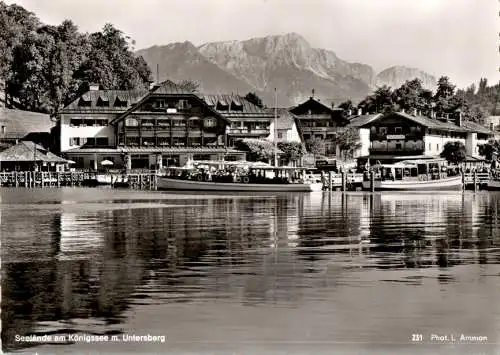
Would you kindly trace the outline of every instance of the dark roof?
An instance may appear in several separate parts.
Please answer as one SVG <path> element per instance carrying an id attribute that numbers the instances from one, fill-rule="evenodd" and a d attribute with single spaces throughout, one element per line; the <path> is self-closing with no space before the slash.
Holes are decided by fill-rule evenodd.
<path id="1" fill-rule="evenodd" d="M 464 127 L 469 130 L 475 132 L 479 133 L 492 135 L 494 132 L 482 125 L 474 122 L 468 121 L 463 121 L 462 123 L 462 127 Z"/>
<path id="2" fill-rule="evenodd" d="M 255 118 L 260 117 L 268 119 L 273 117 L 274 113 L 269 113 L 267 109 L 261 108 L 247 100 L 242 96 L 235 94 L 200 94 L 200 98 L 205 101 L 207 105 L 225 117 L 233 120 L 234 119 L 245 117 L 250 117 Z M 219 105 L 227 107 L 227 109 L 220 109 Z"/>
<path id="3" fill-rule="evenodd" d="M 436 119 L 432 119 L 427 117 L 400 112 L 396 112 L 386 115 L 380 115 L 382 114 L 356 116 L 350 120 L 351 124 L 355 127 L 362 127 L 376 120 L 392 115 L 397 115 L 412 121 L 430 129 L 435 129 L 458 132 L 474 132 L 488 134 L 494 134 L 490 130 L 483 126 L 476 123 L 464 120 L 460 126 L 448 121 L 443 121 Z"/>
<path id="4" fill-rule="evenodd" d="M 375 120 L 381 116 L 381 114 L 368 114 L 366 115 L 362 115 L 350 117 L 348 125 L 357 128 L 365 125 Z"/>
<path id="5" fill-rule="evenodd" d="M 149 91 L 145 90 L 91 90 L 83 94 L 61 110 L 60 113 L 79 112 L 110 112 L 117 113 L 122 112 L 136 103 L 144 97 Z M 99 99 L 110 104 L 107 106 L 99 106 L 98 103 Z M 125 106 L 115 106 L 116 101 L 128 104 Z M 80 105 L 80 100 L 82 100 L 90 104 L 87 106 Z"/>
<path id="6" fill-rule="evenodd" d="M 0 153 L 0 161 L 6 162 L 7 161 L 13 162 L 30 161 L 38 161 L 60 163 L 67 163 L 68 161 L 55 155 L 40 145 L 34 143 L 30 141 L 23 141 L 9 148 Z"/>
<path id="7" fill-rule="evenodd" d="M 296 116 L 291 113 L 288 108 L 278 108 L 276 109 L 277 119 L 277 129 L 284 129 L 288 130 L 292 128 L 296 121 Z M 267 111 L 274 116 L 275 112 L 275 108 L 268 108 Z"/>
<path id="8" fill-rule="evenodd" d="M 150 92 L 155 94 L 166 95 L 190 95 L 195 93 L 191 90 L 187 90 L 186 87 L 177 84 L 170 80 L 165 81 L 155 85 L 151 90 Z"/>
<path id="9" fill-rule="evenodd" d="M 50 116 L 46 114 L 4 108 L 0 108 L 0 126 L 5 126 L 5 134 L 2 134 L 2 130 L 0 130 L 0 139 L 20 139 L 26 136 L 30 133 L 50 133 L 51 129 L 55 126 L 55 122 L 51 120 Z"/>
<path id="10" fill-rule="evenodd" d="M 202 154 L 207 153 L 239 153 L 242 152 L 234 149 L 229 149 L 218 147 L 133 147 L 123 146 L 125 147 L 109 148 L 76 148 L 64 151 L 65 154 L 80 153 L 86 153 L 90 154 L 97 153 L 196 153 Z"/>
<path id="11" fill-rule="evenodd" d="M 296 109 L 302 106 L 312 102 L 325 108 L 330 112 L 333 112 L 344 111 L 340 108 L 333 108 L 327 105 L 326 105 L 318 99 L 317 99 L 314 97 L 310 97 L 308 100 L 290 109 L 292 110 Z"/>

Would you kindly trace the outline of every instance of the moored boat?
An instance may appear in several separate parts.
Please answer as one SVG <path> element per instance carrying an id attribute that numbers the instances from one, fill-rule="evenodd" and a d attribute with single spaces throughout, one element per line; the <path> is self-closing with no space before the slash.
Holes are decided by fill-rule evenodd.
<path id="1" fill-rule="evenodd" d="M 373 182 L 367 175 L 363 182 L 363 188 L 367 190 L 371 189 L 373 183 L 373 189 L 377 191 L 391 190 L 408 191 L 443 190 L 461 190 L 463 185 L 462 177 L 458 172 L 456 167 L 451 168 L 446 165 L 446 161 L 438 159 L 431 160 L 408 161 L 392 164 L 380 164 L 374 167 L 373 166 L 374 176 Z"/>
<path id="2" fill-rule="evenodd" d="M 157 177 L 157 188 L 161 190 L 181 190 L 212 191 L 233 191 L 256 192 L 306 192 L 321 191 L 323 186 L 321 182 L 308 178 L 304 168 L 286 167 L 258 166 L 252 166 L 251 163 L 235 163 L 205 162 L 192 167 L 171 168 L 166 170 L 165 175 Z M 224 163 L 224 168 L 220 169 L 214 169 L 214 165 L 219 165 Z"/>

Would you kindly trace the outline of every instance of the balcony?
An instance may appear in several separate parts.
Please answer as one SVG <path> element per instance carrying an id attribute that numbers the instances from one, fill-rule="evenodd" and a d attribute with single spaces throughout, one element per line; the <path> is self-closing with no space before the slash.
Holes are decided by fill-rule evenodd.
<path id="1" fill-rule="evenodd" d="M 269 135 L 271 130 L 267 129 L 258 129 L 238 128 L 230 128 L 228 134 L 231 135 L 249 135 L 254 136 Z"/>

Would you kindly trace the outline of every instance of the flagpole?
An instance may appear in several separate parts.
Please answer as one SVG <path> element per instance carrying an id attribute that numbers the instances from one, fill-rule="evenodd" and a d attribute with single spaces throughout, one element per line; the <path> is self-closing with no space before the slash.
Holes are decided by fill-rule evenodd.
<path id="1" fill-rule="evenodd" d="M 274 89 L 275 93 L 275 105 L 274 112 L 274 164 L 277 168 L 278 164 L 277 145 L 277 138 L 278 140 L 277 133 L 277 90 L 276 88 Z"/>

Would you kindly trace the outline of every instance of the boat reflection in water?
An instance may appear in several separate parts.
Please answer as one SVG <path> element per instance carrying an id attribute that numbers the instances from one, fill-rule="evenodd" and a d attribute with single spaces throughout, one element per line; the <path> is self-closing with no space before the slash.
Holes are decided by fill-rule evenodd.
<path id="1" fill-rule="evenodd" d="M 361 194 L 357 193 L 283 194 L 263 196 L 206 196 L 84 189 L 56 190 L 46 189 L 38 192 L 37 198 L 22 196 L 24 190 L 2 190 L 1 218 L 2 246 L 2 338 L 4 351 L 30 346 L 32 352 L 53 353 L 64 349 L 74 352 L 128 351 L 130 343 L 80 343 L 61 345 L 19 343 L 14 340 L 15 334 L 136 334 L 167 335 L 168 343 L 136 343 L 134 348 L 141 352 L 233 352 L 268 353 L 278 349 L 305 349 L 316 353 L 347 345 L 358 351 L 393 348 L 411 351 L 408 337 L 416 328 L 424 334 L 453 332 L 488 336 L 488 342 L 495 343 L 500 332 L 499 278 L 500 246 L 497 213 L 500 195 L 490 194 Z"/>

